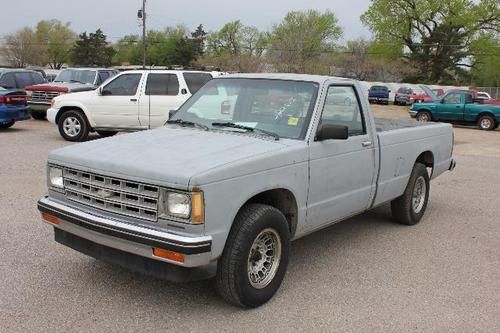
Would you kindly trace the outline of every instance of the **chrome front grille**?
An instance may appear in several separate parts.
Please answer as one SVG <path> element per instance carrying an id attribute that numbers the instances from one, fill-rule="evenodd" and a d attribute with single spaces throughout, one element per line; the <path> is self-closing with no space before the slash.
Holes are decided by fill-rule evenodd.
<path id="1" fill-rule="evenodd" d="M 61 93 L 57 92 L 39 91 L 32 91 L 31 96 L 31 101 L 38 102 L 45 102 L 49 103 L 51 102 L 53 98 L 57 97 Z"/>
<path id="2" fill-rule="evenodd" d="M 63 174 L 65 188 L 67 199 L 76 202 L 103 210 L 119 214 L 143 219 L 153 221 L 157 221 L 158 209 L 159 187 L 95 174 L 72 169 L 65 168 Z"/>

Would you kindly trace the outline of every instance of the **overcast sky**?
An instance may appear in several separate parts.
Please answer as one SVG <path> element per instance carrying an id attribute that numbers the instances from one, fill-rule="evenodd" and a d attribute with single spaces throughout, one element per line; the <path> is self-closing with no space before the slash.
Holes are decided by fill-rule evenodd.
<path id="1" fill-rule="evenodd" d="M 166 26 L 173 26 L 179 24 L 186 24 L 192 31 L 199 23 L 203 24 L 207 32 L 219 29 L 225 23 L 239 19 L 246 25 L 252 25 L 266 31 L 274 24 L 279 22 L 287 12 L 292 10 L 315 9 L 322 11 L 329 9 L 335 13 L 344 31 L 344 39 L 369 38 L 371 33 L 360 23 L 359 17 L 368 8 L 370 0 L 331 1 L 321 0 L 201 0 L 196 1 L 174 0 L 148 0 L 146 9 L 149 14 L 148 29 L 161 29 Z M 86 31 L 93 32 L 100 27 L 112 42 L 126 34 L 139 34 L 140 30 L 136 16 L 138 10 L 142 5 L 142 0 L 20 0 L 11 2 L 6 6 L 2 6 L 2 24 L 0 30 L 0 36 L 10 33 L 26 25 L 34 26 L 41 19 L 58 19 L 64 22 L 71 22 L 72 29 L 79 33 Z"/>

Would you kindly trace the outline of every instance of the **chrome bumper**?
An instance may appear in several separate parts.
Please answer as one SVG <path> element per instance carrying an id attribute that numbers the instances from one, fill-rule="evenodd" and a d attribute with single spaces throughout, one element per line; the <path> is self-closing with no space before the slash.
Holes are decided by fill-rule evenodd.
<path id="1" fill-rule="evenodd" d="M 190 237 L 182 236 L 134 225 L 83 212 L 54 201 L 47 197 L 43 197 L 38 203 L 38 208 L 42 215 L 42 220 L 56 228 L 98 244 L 108 247 L 140 256 L 185 267 L 198 267 L 210 264 L 211 258 L 212 239 L 210 236 Z M 154 256 L 152 251 L 153 247 L 184 254 L 184 263 Z M 55 224 L 43 218 L 43 212 L 58 218 L 59 223 Z"/>

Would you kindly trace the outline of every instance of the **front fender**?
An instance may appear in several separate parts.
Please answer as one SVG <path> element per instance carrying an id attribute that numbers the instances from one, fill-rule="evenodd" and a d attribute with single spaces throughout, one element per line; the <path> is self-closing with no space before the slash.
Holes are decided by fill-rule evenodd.
<path id="1" fill-rule="evenodd" d="M 85 115 L 89 124 L 91 127 L 95 127 L 95 123 L 88 108 L 84 103 L 76 101 L 70 101 L 66 102 L 62 102 L 57 105 L 58 109 L 57 113 L 55 116 L 55 123 L 57 123 L 59 119 L 63 112 L 70 110 L 81 110 Z"/>

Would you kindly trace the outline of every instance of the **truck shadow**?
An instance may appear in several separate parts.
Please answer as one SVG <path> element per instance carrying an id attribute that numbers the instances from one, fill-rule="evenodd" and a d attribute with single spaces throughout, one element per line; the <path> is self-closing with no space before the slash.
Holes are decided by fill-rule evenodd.
<path id="1" fill-rule="evenodd" d="M 111 281 L 107 288 L 100 291 L 119 302 L 128 299 L 137 299 L 141 301 L 141 306 L 160 307 L 166 309 L 184 308 L 193 310 L 199 308 L 202 312 L 204 307 L 208 305 L 212 308 L 216 304 L 219 309 L 223 308 L 229 311 L 239 311 L 239 309 L 225 303 L 216 293 L 214 279 L 210 280 L 186 283 L 174 283 L 131 272 L 122 268 L 96 260 L 90 259 L 79 271 L 78 279 L 85 281 Z M 290 261 L 286 278 L 282 287 L 277 296 L 282 293 L 301 287 L 304 274 L 311 276 L 321 276 L 326 261 L 332 257 L 356 249 L 363 240 L 382 233 L 387 234 L 398 228 L 404 228 L 391 219 L 389 206 L 385 205 L 353 218 L 341 222 L 293 242 Z"/>

